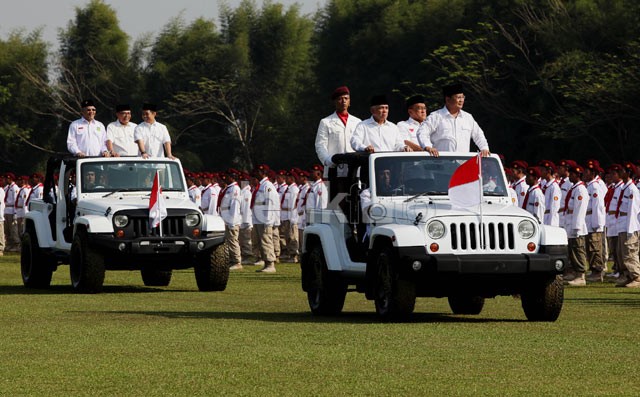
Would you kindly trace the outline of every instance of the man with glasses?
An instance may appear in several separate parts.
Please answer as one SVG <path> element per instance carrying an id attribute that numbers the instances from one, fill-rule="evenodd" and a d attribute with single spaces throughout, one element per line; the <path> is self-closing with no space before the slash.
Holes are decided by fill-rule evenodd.
<path id="1" fill-rule="evenodd" d="M 420 126 L 426 119 L 427 115 L 427 108 L 424 96 L 420 95 L 415 95 L 406 100 L 407 111 L 410 116 L 408 120 L 398 122 L 397 126 L 404 140 L 405 144 L 415 151 L 421 151 L 422 149 L 419 145 L 417 137 L 417 133 Z"/>
<path id="2" fill-rule="evenodd" d="M 481 151 L 482 156 L 490 156 L 489 146 L 483 132 L 471 114 L 462 110 L 465 98 L 464 91 L 460 83 L 443 87 L 443 93 L 445 104 L 443 108 L 431 113 L 421 125 L 417 133 L 420 146 L 426 151 L 437 157 L 440 151 L 461 152 L 469 152 L 471 138 Z"/>
<path id="3" fill-rule="evenodd" d="M 95 119 L 96 112 L 96 108 L 92 100 L 84 100 L 81 104 L 81 111 L 82 117 L 70 124 L 67 140 L 67 147 L 70 152 L 77 157 L 96 156 L 103 156 L 108 157 L 108 151 L 106 145 L 106 130 L 103 124 Z"/>
<path id="4" fill-rule="evenodd" d="M 116 114 L 117 120 L 111 123 L 107 126 L 106 145 L 110 155 L 115 157 L 126 156 L 137 156 L 138 152 L 138 146 L 134 139 L 134 131 L 137 124 L 130 121 L 131 119 L 131 107 L 127 104 L 120 104 L 116 106 Z"/>

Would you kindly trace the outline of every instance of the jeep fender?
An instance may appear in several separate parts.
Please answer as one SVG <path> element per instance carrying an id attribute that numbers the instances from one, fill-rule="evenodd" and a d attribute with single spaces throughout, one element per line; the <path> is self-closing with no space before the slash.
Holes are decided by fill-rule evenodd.
<path id="1" fill-rule="evenodd" d="M 113 226 L 110 218 L 104 216 L 96 215 L 84 215 L 86 216 L 76 217 L 74 224 L 74 233 L 80 225 L 84 226 L 89 233 L 113 233 Z"/>
<path id="2" fill-rule="evenodd" d="M 322 247 L 327 267 L 330 271 L 343 271 L 342 264 L 338 251 L 338 248 L 334 239 L 334 235 L 330 226 L 325 224 L 313 224 L 308 226 L 304 229 L 303 246 L 303 253 L 307 254 L 310 252 L 313 245 L 318 243 L 318 239 Z"/>
<path id="3" fill-rule="evenodd" d="M 540 246 L 564 246 L 568 245 L 568 241 L 566 231 L 562 228 L 545 225 L 540 225 Z"/>
<path id="4" fill-rule="evenodd" d="M 52 237 L 50 225 L 48 217 L 44 213 L 37 211 L 28 212 L 25 216 L 25 225 L 27 228 L 30 224 L 34 228 L 36 233 L 38 245 L 41 248 L 49 248 L 54 246 L 55 244 Z"/>
<path id="5" fill-rule="evenodd" d="M 220 216 L 205 214 L 203 217 L 203 225 L 202 227 L 203 231 L 208 232 L 225 231 L 225 226 L 224 222 Z"/>
<path id="6" fill-rule="evenodd" d="M 376 238 L 383 237 L 391 241 L 394 247 L 401 247 L 426 246 L 426 239 L 423 230 L 417 226 L 409 225 L 390 224 L 377 227 L 374 228 L 371 232 L 369 249 L 373 248 Z"/>

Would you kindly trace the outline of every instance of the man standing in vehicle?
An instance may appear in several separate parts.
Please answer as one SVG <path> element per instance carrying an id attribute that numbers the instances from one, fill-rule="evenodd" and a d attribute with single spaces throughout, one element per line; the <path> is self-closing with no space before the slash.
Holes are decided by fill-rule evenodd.
<path id="1" fill-rule="evenodd" d="M 81 104 L 81 118 L 71 123 L 68 130 L 67 145 L 69 152 L 78 157 L 93 156 L 108 156 L 108 151 L 106 145 L 106 130 L 103 124 L 95 119 L 97 109 L 92 100 L 84 100 Z"/>
<path id="2" fill-rule="evenodd" d="M 385 95 L 377 95 L 371 98 L 370 110 L 372 117 L 359 123 L 356 127 L 351 138 L 351 146 L 355 151 L 368 153 L 394 151 L 412 151 L 404 142 L 397 126 L 388 120 L 389 108 L 389 103 Z"/>
<path id="3" fill-rule="evenodd" d="M 140 155 L 145 159 L 154 157 L 159 158 L 167 157 L 174 160 L 176 158 L 172 155 L 171 140 L 169 133 L 165 125 L 156 121 L 157 109 L 157 105 L 145 103 L 142 109 L 142 117 L 144 121 L 137 126 L 134 131 L 134 139 L 138 146 Z"/>
<path id="4" fill-rule="evenodd" d="M 110 155 L 115 157 L 126 156 L 136 156 L 138 153 L 138 146 L 134 139 L 134 132 L 137 124 L 130 121 L 131 119 L 131 107 L 127 104 L 120 104 L 116 106 L 116 114 L 117 120 L 111 123 L 107 126 L 106 145 Z"/>

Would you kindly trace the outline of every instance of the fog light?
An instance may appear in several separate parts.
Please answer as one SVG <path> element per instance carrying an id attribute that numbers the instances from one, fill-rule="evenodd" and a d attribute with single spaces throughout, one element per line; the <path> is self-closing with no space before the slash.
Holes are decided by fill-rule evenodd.
<path id="1" fill-rule="evenodd" d="M 204 242 L 198 242 L 197 244 L 197 248 L 200 250 L 204 249 L 205 245 Z"/>
<path id="2" fill-rule="evenodd" d="M 125 234 L 124 230 L 119 229 L 119 230 L 116 231 L 116 237 L 121 238 L 123 238 Z"/>
<path id="3" fill-rule="evenodd" d="M 412 267 L 414 271 L 419 271 L 421 269 L 422 265 L 423 264 L 419 261 L 415 261 L 412 263 Z"/>
<path id="4" fill-rule="evenodd" d="M 562 260 L 559 259 L 555 261 L 555 267 L 557 271 L 562 271 L 564 267 L 564 264 Z"/>
<path id="5" fill-rule="evenodd" d="M 119 251 L 124 251 L 126 248 L 126 244 L 124 243 L 120 243 L 118 246 Z"/>
<path id="6" fill-rule="evenodd" d="M 436 243 L 432 243 L 430 246 L 430 251 L 435 253 L 439 251 L 439 245 Z"/>
<path id="7" fill-rule="evenodd" d="M 530 242 L 529 244 L 528 242 L 527 248 L 530 252 L 534 252 L 536 248 L 536 244 L 532 242 Z"/>
<path id="8" fill-rule="evenodd" d="M 192 232 L 193 237 L 199 237 L 200 235 L 200 229 L 194 229 Z"/>

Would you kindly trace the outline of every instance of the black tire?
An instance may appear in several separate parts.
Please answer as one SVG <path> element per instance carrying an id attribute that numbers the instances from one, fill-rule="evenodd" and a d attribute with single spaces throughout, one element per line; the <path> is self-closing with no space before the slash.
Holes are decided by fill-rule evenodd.
<path id="1" fill-rule="evenodd" d="M 341 313 L 344 306 L 347 290 L 347 285 L 336 272 L 329 271 L 327 267 L 322 248 L 320 245 L 316 245 L 312 250 L 308 258 L 305 262 L 305 266 L 308 270 L 309 286 L 307 293 L 308 302 L 311 312 L 315 315 L 336 315 Z"/>
<path id="2" fill-rule="evenodd" d="M 375 266 L 374 295 L 374 300 L 377 314 L 383 321 L 401 321 L 410 317 L 414 310 L 416 298 L 416 287 L 413 281 L 404 279 L 400 277 L 394 265 L 397 259 L 390 246 L 385 246 L 377 254 Z"/>
<path id="3" fill-rule="evenodd" d="M 224 291 L 227 285 L 229 276 L 228 256 L 226 244 L 221 244 L 211 251 L 200 255 L 196 259 L 194 270 L 197 285 L 200 291 Z"/>
<path id="4" fill-rule="evenodd" d="M 169 285 L 172 277 L 172 270 L 159 270 L 155 269 L 143 268 L 141 272 L 142 279 L 145 286 L 159 286 L 164 287 Z"/>
<path id="5" fill-rule="evenodd" d="M 449 306 L 454 314 L 465 315 L 475 315 L 480 314 L 483 308 L 485 302 L 485 298 L 480 296 L 458 295 L 448 297 Z"/>
<path id="6" fill-rule="evenodd" d="M 55 267 L 55 261 L 45 255 L 40 248 L 38 242 L 36 234 L 32 227 L 27 227 L 26 231 L 23 235 L 21 241 L 21 256 L 20 260 L 21 266 L 21 273 L 24 286 L 28 288 L 45 289 L 50 287 L 53 271 Z"/>
<path id="7" fill-rule="evenodd" d="M 557 320 L 562 309 L 564 297 L 564 286 L 560 275 L 555 277 L 531 282 L 521 295 L 522 306 L 526 316 L 529 321 L 539 321 L 552 322 Z"/>
<path id="8" fill-rule="evenodd" d="M 105 275 L 105 271 L 104 260 L 101 255 L 89 247 L 87 232 L 83 229 L 79 229 L 73 239 L 71 250 L 70 273 L 72 286 L 75 291 L 81 293 L 97 293 L 102 291 Z"/>

